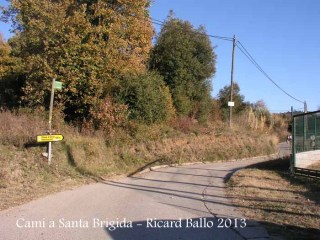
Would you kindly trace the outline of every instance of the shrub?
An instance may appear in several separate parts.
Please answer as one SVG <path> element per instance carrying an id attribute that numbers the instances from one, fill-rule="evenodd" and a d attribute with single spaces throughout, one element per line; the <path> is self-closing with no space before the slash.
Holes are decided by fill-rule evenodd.
<path id="1" fill-rule="evenodd" d="M 107 97 L 103 100 L 102 100 L 98 103 L 97 107 L 92 110 L 91 109 L 91 114 L 92 118 L 91 123 L 92 124 L 94 129 L 102 129 L 106 134 L 111 135 L 115 132 L 115 128 L 124 126 L 127 120 L 128 113 L 128 109 L 127 105 L 116 103 L 113 101 L 111 97 Z"/>
<path id="2" fill-rule="evenodd" d="M 173 128 L 184 133 L 190 133 L 195 124 L 194 120 L 188 117 L 181 117 L 181 116 L 172 120 L 170 124 Z"/>
<path id="3" fill-rule="evenodd" d="M 133 76 L 125 79 L 122 84 L 123 84 L 119 96 L 120 101 L 128 105 L 129 111 L 130 111 L 129 115 L 130 119 L 138 120 L 140 122 L 148 124 L 155 123 L 163 122 L 168 120 L 172 118 L 175 114 L 175 110 L 173 106 L 171 95 L 169 89 L 165 84 L 162 77 L 158 74 L 153 72 Z"/>

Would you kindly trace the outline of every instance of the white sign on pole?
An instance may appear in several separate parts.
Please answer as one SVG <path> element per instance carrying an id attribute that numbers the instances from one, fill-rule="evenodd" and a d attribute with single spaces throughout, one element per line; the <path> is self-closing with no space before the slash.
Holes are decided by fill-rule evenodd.
<path id="1" fill-rule="evenodd" d="M 228 105 L 230 107 L 234 107 L 234 102 L 230 102 L 229 100 Z"/>

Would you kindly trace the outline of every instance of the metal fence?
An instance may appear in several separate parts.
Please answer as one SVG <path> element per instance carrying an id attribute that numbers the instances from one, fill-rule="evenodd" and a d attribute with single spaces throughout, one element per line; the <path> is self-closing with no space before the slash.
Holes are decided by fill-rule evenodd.
<path id="1" fill-rule="evenodd" d="M 291 169 L 293 173 L 300 169 L 308 169 L 308 166 L 318 162 L 320 162 L 320 111 L 316 111 L 318 112 L 313 112 L 295 115 L 293 117 L 293 126 L 292 131 L 293 136 L 292 149 L 292 160 Z"/>
<path id="2" fill-rule="evenodd" d="M 293 146 L 296 151 L 296 153 L 315 150 L 320 149 L 320 111 L 316 112 L 308 113 L 305 114 L 301 114 L 293 116 L 293 134 L 294 144 Z"/>

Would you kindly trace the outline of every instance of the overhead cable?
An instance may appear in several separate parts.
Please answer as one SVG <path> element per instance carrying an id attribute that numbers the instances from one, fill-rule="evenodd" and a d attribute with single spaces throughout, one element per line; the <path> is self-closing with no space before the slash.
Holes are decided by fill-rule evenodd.
<path id="1" fill-rule="evenodd" d="M 290 94 L 277 84 L 262 68 L 256 61 L 248 51 L 239 40 L 238 42 L 237 40 L 236 45 L 238 48 L 249 60 L 262 74 L 278 88 L 288 96 L 296 101 L 301 102 L 299 103 L 304 103 L 304 101 L 302 101 L 296 98 Z"/>

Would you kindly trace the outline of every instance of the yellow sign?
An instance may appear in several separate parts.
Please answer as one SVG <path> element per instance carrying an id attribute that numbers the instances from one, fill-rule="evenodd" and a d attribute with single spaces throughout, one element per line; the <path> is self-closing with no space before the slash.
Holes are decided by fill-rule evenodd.
<path id="1" fill-rule="evenodd" d="M 37 138 L 37 142 L 51 142 L 62 141 L 64 138 L 64 136 L 60 134 L 55 134 L 57 135 L 38 135 Z"/>

